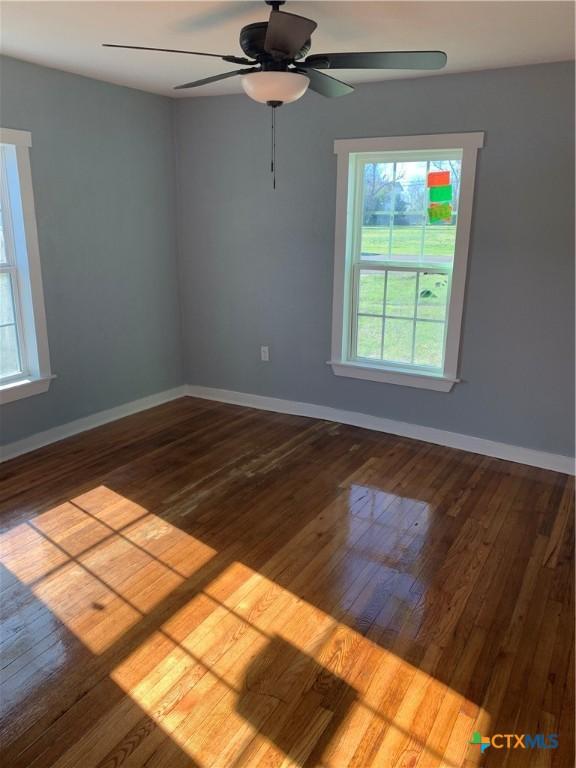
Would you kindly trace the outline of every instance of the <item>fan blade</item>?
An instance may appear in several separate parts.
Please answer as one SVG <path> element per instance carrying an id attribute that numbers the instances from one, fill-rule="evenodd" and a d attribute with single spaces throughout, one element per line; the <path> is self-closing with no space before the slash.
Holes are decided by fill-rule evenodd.
<path id="1" fill-rule="evenodd" d="M 303 69 L 297 68 L 296 71 L 308 77 L 310 81 L 309 88 L 314 91 L 328 98 L 332 98 L 347 95 L 355 90 L 352 86 L 333 77 L 312 69 Z"/>
<path id="2" fill-rule="evenodd" d="M 294 58 L 309 40 L 312 33 L 317 27 L 316 22 L 301 16 L 274 10 L 270 14 L 264 46 L 264 50 L 271 55 L 283 58 Z"/>
<path id="3" fill-rule="evenodd" d="M 175 90 L 192 88 L 223 80 L 235 76 L 260 71 L 260 68 L 252 67 L 254 68 L 242 69 L 233 71 L 191 82 L 174 87 Z"/>
<path id="4" fill-rule="evenodd" d="M 179 53 L 193 55 L 197 55 L 216 58 L 232 63 L 243 64 L 255 64 L 253 60 L 248 59 L 231 55 L 222 55 L 210 53 L 172 49 L 158 48 L 132 45 L 110 44 L 103 43 L 102 46 L 115 48 L 137 50 Z"/>
<path id="5" fill-rule="evenodd" d="M 308 66 L 320 69 L 409 69 L 430 70 L 441 69 L 446 65 L 447 55 L 441 51 L 400 51 L 398 52 L 331 53 L 323 54 L 315 54 L 307 57 L 304 62 L 298 62 L 298 66 Z"/>

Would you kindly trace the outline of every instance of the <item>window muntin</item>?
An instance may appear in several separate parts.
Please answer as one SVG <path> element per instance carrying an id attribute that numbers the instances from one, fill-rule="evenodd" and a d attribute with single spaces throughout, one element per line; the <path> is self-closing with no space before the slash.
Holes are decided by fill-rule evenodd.
<path id="1" fill-rule="evenodd" d="M 450 262 L 454 255 L 461 171 L 461 150 L 449 153 L 428 153 L 427 159 L 421 159 L 418 152 L 412 153 L 413 159 L 405 153 L 382 153 L 377 157 L 365 158 L 360 154 L 351 157 L 351 164 L 358 165 L 355 175 L 356 193 L 360 198 L 359 202 L 361 221 L 356 217 L 355 226 L 359 226 L 361 230 L 355 241 L 359 244 L 359 259 L 366 261 L 381 261 L 443 263 Z M 428 174 L 442 171 L 450 173 L 452 192 L 450 201 L 452 208 L 450 219 L 433 223 L 429 221 L 428 206 L 434 203 L 433 195 L 439 188 L 427 186 Z"/>
<path id="2" fill-rule="evenodd" d="M 409 368 L 440 374 L 444 367 L 447 311 L 456 238 L 462 154 L 461 149 L 452 151 L 399 153 L 385 152 L 372 156 L 361 153 L 350 155 L 353 204 L 352 229 L 352 278 L 350 282 L 352 315 L 350 326 L 350 359 L 402 369 Z M 449 173 L 451 211 L 448 220 L 430 221 L 429 207 L 446 194 L 437 194 L 446 187 L 428 187 L 429 173 Z"/>
<path id="3" fill-rule="evenodd" d="M 448 270 L 421 269 L 410 266 L 404 268 L 389 266 L 375 269 L 372 264 L 370 269 L 359 268 L 356 272 L 359 276 L 355 292 L 353 336 L 353 347 L 356 359 L 372 362 L 382 362 L 403 367 L 409 365 L 436 371 L 441 371 L 443 364 L 447 306 L 450 287 L 450 274 Z"/>

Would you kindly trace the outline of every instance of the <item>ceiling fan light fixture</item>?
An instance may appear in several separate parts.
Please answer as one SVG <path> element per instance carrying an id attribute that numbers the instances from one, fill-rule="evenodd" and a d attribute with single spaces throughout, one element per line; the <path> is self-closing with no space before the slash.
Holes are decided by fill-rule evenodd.
<path id="1" fill-rule="evenodd" d="M 276 71 L 263 71 L 245 75 L 240 78 L 244 91 L 251 99 L 264 104 L 271 102 L 290 103 L 295 101 L 302 97 L 308 88 L 310 82 L 307 76 L 296 72 Z"/>

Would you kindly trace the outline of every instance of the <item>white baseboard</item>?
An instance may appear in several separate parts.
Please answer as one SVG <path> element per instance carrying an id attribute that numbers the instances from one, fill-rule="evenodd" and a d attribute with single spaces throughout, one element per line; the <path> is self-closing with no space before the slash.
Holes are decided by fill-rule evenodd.
<path id="1" fill-rule="evenodd" d="M 415 439 L 462 450 L 573 475 L 575 468 L 573 458 L 442 430 L 319 405 L 195 385 L 184 385 L 173 389 L 162 392 L 103 411 L 85 417 L 31 436 L 22 440 L 0 447 L 0 461 L 5 461 L 44 446 L 104 424 L 184 396 L 189 396 L 264 410 L 303 416 L 345 424 Z"/>
<path id="2" fill-rule="evenodd" d="M 51 429 L 35 434 L 29 437 L 0 447 L 0 461 L 3 462 L 60 440 L 99 426 L 187 395 L 189 390 L 186 384 L 172 389 L 168 390 L 146 397 L 103 411 L 98 412 Z"/>
<path id="3" fill-rule="evenodd" d="M 442 430 L 319 405 L 194 385 L 190 385 L 187 389 L 190 396 L 265 410 L 331 421 L 411 438 L 457 449 L 568 474 L 575 474 L 575 459 L 570 457 L 498 442 L 472 436 Z"/>

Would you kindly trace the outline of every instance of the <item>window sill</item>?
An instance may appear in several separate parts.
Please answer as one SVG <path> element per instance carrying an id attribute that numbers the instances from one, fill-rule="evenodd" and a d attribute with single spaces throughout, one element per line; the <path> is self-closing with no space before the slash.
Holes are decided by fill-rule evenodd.
<path id="1" fill-rule="evenodd" d="M 4 404 L 27 397 L 47 392 L 54 376 L 48 376 L 36 378 L 26 378 L 0 385 L 0 404 Z"/>
<path id="2" fill-rule="evenodd" d="M 391 370 L 359 363 L 344 361 L 330 361 L 334 375 L 379 382 L 426 389 L 448 393 L 459 379 L 429 374 L 424 374 Z"/>

